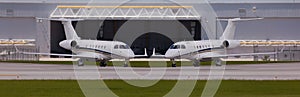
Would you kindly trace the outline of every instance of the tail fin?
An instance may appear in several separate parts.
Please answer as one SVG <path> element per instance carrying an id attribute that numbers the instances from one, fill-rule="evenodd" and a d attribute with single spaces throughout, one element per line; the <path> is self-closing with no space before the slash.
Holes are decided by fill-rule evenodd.
<path id="1" fill-rule="evenodd" d="M 68 40 L 79 40 L 82 38 L 78 37 L 78 36 L 73 26 L 72 25 L 72 21 L 81 21 L 84 19 L 64 19 L 66 18 L 56 19 L 42 18 L 37 18 L 39 19 L 43 19 L 57 21 L 61 21 L 64 27 L 66 38 Z"/>
<path id="2" fill-rule="evenodd" d="M 236 18 L 232 19 L 218 19 L 221 21 L 228 21 L 228 23 L 225 29 L 223 34 L 220 38 L 220 40 L 233 40 L 234 38 L 235 33 L 236 29 L 236 22 L 243 21 L 249 21 L 262 19 L 264 18 L 253 18 L 247 19 Z"/>
<path id="3" fill-rule="evenodd" d="M 63 20 L 65 21 L 61 21 L 64 27 L 66 38 L 68 40 L 80 40 L 80 36 L 79 38 L 73 26 L 72 25 L 72 21 L 70 20 Z"/>

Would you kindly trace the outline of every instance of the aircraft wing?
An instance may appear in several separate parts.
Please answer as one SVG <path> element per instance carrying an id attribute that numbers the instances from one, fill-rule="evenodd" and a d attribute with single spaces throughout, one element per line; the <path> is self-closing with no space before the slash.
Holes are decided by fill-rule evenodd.
<path id="1" fill-rule="evenodd" d="M 42 53 L 28 52 L 17 52 L 20 54 L 34 55 L 39 55 L 52 56 L 57 56 L 70 57 L 77 57 L 90 58 L 94 58 L 96 57 L 85 55 L 78 55 L 66 54 L 62 54 L 48 53 Z"/>
<path id="2" fill-rule="evenodd" d="M 263 55 L 272 55 L 276 54 L 281 53 L 283 52 L 283 48 L 281 51 L 282 52 L 271 52 L 257 53 L 248 53 L 234 54 L 224 54 L 214 53 L 214 52 L 198 55 L 197 54 L 196 58 L 201 58 L 199 59 L 208 58 L 222 58 L 229 57 L 244 56 L 248 56 Z"/>
<path id="3" fill-rule="evenodd" d="M 202 58 L 222 58 L 229 57 L 244 56 L 248 56 L 263 55 L 273 55 L 279 53 L 277 52 L 268 52 L 264 53 L 249 53 L 235 54 L 223 54 L 225 55 L 219 54 L 209 54 L 201 56 L 199 57 Z"/>
<path id="4" fill-rule="evenodd" d="M 17 47 L 15 47 L 16 51 L 16 53 L 20 54 L 33 55 L 38 55 L 53 56 L 57 56 L 70 57 L 74 57 L 89 58 L 98 58 L 98 59 L 102 58 L 102 56 L 98 56 L 94 54 L 90 53 L 78 53 L 77 55 L 69 54 L 62 54 L 48 53 L 44 53 L 30 52 L 24 52 L 17 49 Z"/>

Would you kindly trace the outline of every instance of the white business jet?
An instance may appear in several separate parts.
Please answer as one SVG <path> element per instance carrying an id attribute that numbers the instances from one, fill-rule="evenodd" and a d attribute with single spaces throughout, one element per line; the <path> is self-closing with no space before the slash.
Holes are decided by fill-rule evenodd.
<path id="1" fill-rule="evenodd" d="M 245 19 L 236 18 L 232 19 L 222 19 L 222 21 L 228 21 L 228 24 L 223 34 L 219 39 L 220 40 L 211 40 L 191 41 L 185 41 L 174 43 L 167 51 L 165 55 L 155 55 L 155 48 L 153 53 L 153 57 L 158 56 L 156 57 L 162 56 L 171 60 L 172 62 L 172 67 L 176 67 L 176 64 L 175 59 L 188 59 L 193 61 L 193 65 L 195 66 L 199 66 L 200 65 L 200 61 L 206 61 L 207 59 L 212 60 L 212 58 L 218 67 L 222 64 L 220 58 L 232 57 L 243 56 L 265 55 L 272 55 L 278 53 L 278 52 L 255 53 L 251 53 L 233 54 L 225 54 L 223 50 L 220 53 L 220 49 L 226 49 L 224 50 L 235 48 L 239 46 L 240 46 L 240 42 L 238 40 L 234 40 L 234 34 L 236 30 L 236 22 L 242 21 L 246 21 L 262 19 L 262 18 Z"/>
<path id="2" fill-rule="evenodd" d="M 72 20 L 66 19 L 60 19 L 55 21 L 61 21 L 64 27 L 66 38 L 67 39 L 62 41 L 58 44 L 65 49 L 70 50 L 71 50 L 73 54 L 63 54 L 43 53 L 23 52 L 17 49 L 17 46 L 16 48 L 18 53 L 24 54 L 41 55 L 65 56 L 76 58 L 80 58 L 78 62 L 79 67 L 84 65 L 82 58 L 87 58 L 96 59 L 97 62 L 100 62 L 100 67 L 104 67 L 108 64 L 106 62 L 111 59 L 125 59 L 124 66 L 127 67 L 128 65 L 129 59 L 139 56 L 148 56 L 146 55 L 137 55 L 135 56 L 133 52 L 128 45 L 122 42 L 116 41 L 109 41 L 89 40 L 84 40 L 79 37 L 78 36 L 73 26 L 72 25 Z"/>
<path id="3" fill-rule="evenodd" d="M 1 56 L 5 56 L 13 54 L 15 54 L 15 52 L 12 52 L 10 51 L 5 50 L 1 52 L 0 55 Z"/>

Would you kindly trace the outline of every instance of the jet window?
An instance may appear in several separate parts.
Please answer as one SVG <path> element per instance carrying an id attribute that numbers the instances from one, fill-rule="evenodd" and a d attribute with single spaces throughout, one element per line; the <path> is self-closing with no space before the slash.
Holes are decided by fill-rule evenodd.
<path id="1" fill-rule="evenodd" d="M 119 45 L 115 45 L 114 48 L 115 49 L 119 49 Z"/>
<path id="2" fill-rule="evenodd" d="M 180 49 L 181 48 L 182 49 L 186 49 L 186 46 L 185 45 L 181 45 Z"/>

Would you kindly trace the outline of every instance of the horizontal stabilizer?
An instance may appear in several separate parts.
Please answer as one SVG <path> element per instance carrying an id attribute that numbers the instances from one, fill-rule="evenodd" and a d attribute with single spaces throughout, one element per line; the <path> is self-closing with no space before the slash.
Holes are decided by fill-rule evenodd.
<path id="1" fill-rule="evenodd" d="M 265 19 L 263 18 L 247 18 L 243 19 L 239 18 L 234 18 L 232 19 L 217 19 L 220 21 L 229 21 L 233 22 L 244 21 L 249 21 L 258 20 Z"/>

